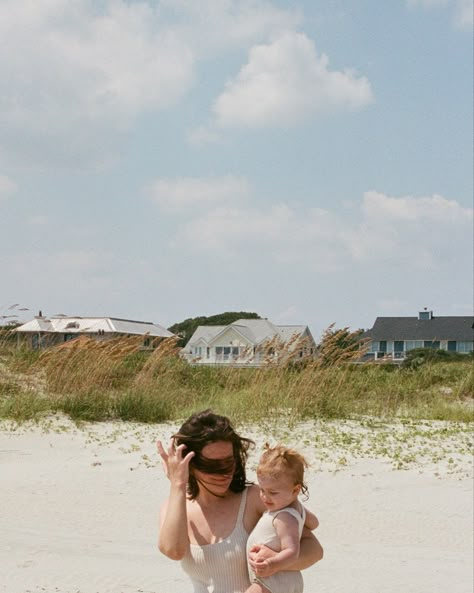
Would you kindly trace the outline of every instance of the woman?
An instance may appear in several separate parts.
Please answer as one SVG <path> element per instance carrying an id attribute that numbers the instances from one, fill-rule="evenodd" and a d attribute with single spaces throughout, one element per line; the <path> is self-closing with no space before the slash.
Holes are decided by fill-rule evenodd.
<path id="1" fill-rule="evenodd" d="M 248 536 L 265 510 L 259 495 L 258 487 L 247 482 L 245 468 L 249 448 L 253 442 L 237 434 L 228 418 L 216 414 L 207 409 L 190 417 L 173 437 L 167 452 L 159 440 L 157 446 L 170 482 L 170 495 L 160 511 L 159 550 L 171 559 L 180 560 L 194 587 L 194 593 L 244 593 L 250 585 L 247 565 L 246 546 Z M 292 567 L 295 571 L 307 568 L 322 558 L 323 552 L 318 540 L 306 529 L 302 537 L 299 559 Z M 251 551 L 250 565 L 257 575 L 259 569 L 254 561 L 273 555 L 273 551 L 262 546 L 255 546 Z"/>

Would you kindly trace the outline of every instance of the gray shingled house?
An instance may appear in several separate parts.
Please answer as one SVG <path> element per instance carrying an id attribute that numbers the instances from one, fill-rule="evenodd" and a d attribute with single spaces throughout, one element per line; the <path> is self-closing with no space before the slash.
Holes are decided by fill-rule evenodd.
<path id="1" fill-rule="evenodd" d="M 373 327 L 364 334 L 364 338 L 368 339 L 368 352 L 364 359 L 379 359 L 384 358 L 403 359 L 407 352 L 415 348 L 430 348 L 447 350 L 451 352 L 468 353 L 474 351 L 474 329 L 473 324 L 474 318 L 470 316 L 434 316 L 432 311 L 425 310 L 418 313 L 418 317 L 377 317 Z"/>

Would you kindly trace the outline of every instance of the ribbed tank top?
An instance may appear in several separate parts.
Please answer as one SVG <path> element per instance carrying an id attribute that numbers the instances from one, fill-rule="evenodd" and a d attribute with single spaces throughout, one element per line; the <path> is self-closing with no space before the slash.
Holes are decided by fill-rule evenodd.
<path id="1" fill-rule="evenodd" d="M 247 495 L 247 488 L 242 494 L 236 523 L 232 532 L 223 540 L 213 544 L 202 545 L 190 544 L 188 552 L 181 562 L 182 568 L 190 578 L 194 588 L 194 593 L 244 593 L 250 585 L 246 557 L 246 547 L 248 536 L 243 524 Z"/>

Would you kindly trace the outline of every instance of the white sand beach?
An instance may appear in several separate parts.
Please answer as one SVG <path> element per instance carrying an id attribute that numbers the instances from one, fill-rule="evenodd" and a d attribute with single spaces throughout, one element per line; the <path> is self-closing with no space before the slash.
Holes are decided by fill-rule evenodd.
<path id="1" fill-rule="evenodd" d="M 305 453 L 312 464 L 307 474 L 310 496 L 307 505 L 319 515 L 321 525 L 316 532 L 325 549 L 325 559 L 304 573 L 307 593 L 467 593 L 473 592 L 473 481 L 472 434 L 468 427 L 436 423 L 402 423 L 386 424 L 368 419 L 364 422 L 303 423 L 289 428 L 239 428 L 241 433 L 256 438 L 258 446 L 250 462 L 250 477 L 254 478 L 254 466 L 262 441 L 286 441 Z M 191 588 L 178 563 L 161 556 L 157 549 L 157 512 L 169 489 L 155 449 L 156 438 L 168 439 L 177 426 L 111 423 L 76 426 L 65 418 L 58 417 L 33 424 L 18 425 L 9 421 L 0 422 L 0 593 L 190 593 Z"/>

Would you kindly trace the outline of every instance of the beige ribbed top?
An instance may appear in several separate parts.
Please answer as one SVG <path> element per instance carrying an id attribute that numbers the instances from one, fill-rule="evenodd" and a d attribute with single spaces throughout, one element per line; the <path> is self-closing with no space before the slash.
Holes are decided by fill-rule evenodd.
<path id="1" fill-rule="evenodd" d="M 203 545 L 190 544 L 189 550 L 181 563 L 183 569 L 190 578 L 194 588 L 194 593 L 244 593 L 250 585 L 246 557 L 246 546 L 248 535 L 243 524 L 243 520 L 247 495 L 247 488 L 242 494 L 236 523 L 232 532 L 223 540 L 213 544 Z"/>

